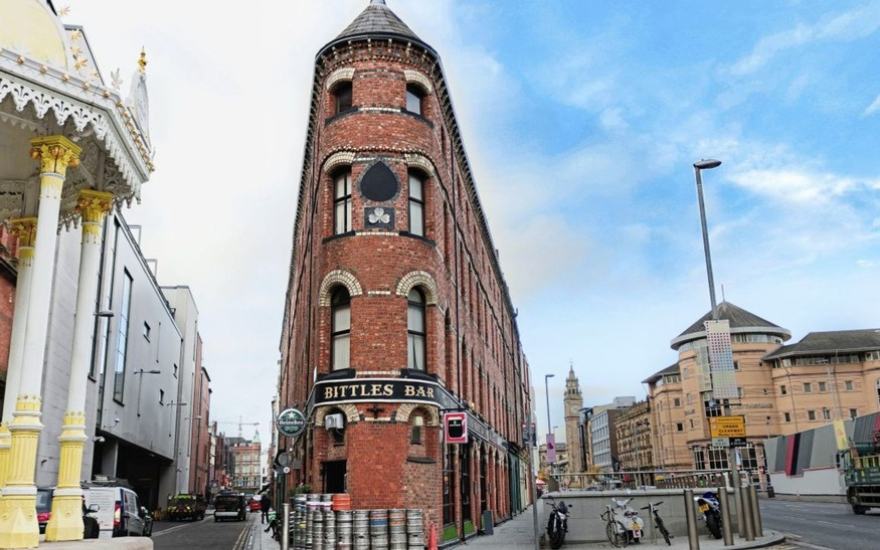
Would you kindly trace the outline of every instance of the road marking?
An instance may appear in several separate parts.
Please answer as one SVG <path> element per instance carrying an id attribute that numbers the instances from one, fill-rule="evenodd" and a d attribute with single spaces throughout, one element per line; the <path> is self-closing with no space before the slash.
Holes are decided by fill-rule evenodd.
<path id="1" fill-rule="evenodd" d="M 163 535 L 177 531 L 194 525 L 194 523 L 187 523 L 168 528 L 161 531 L 157 531 L 152 534 L 153 537 L 163 536 Z"/>
<path id="2" fill-rule="evenodd" d="M 801 539 L 804 538 L 800 535 L 789 533 L 783 533 L 783 534 L 786 539 L 791 538 Z"/>
<path id="3" fill-rule="evenodd" d="M 233 550 L 241 550 L 244 546 L 249 534 L 253 531 L 253 525 L 249 520 L 244 528 L 241 532 L 238 538 L 233 546 Z"/>
<path id="4" fill-rule="evenodd" d="M 831 522 L 820 520 L 813 520 L 817 523 L 820 523 L 832 525 L 836 526 L 852 528 L 855 529 L 856 527 L 852 525 L 844 524 L 837 522 Z"/>
<path id="5" fill-rule="evenodd" d="M 810 548 L 812 550 L 834 550 L 834 549 L 827 547 L 822 546 L 804 542 L 800 541 L 797 542 L 798 545 L 806 548 Z"/>

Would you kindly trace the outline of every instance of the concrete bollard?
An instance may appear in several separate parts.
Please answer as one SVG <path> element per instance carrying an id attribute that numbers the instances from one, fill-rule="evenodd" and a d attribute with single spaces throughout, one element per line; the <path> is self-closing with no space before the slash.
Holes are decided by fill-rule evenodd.
<path id="1" fill-rule="evenodd" d="M 724 544 L 724 546 L 731 546 L 734 544 L 733 539 L 733 532 L 731 520 L 729 496 L 725 485 L 718 488 L 718 497 L 721 510 L 722 522 L 722 529 Z"/>
<path id="2" fill-rule="evenodd" d="M 741 487 L 740 492 L 743 505 L 743 516 L 742 521 L 745 526 L 745 537 L 746 541 L 750 542 L 755 540 L 755 532 L 751 502 L 749 496 L 749 487 Z"/>
<path id="3" fill-rule="evenodd" d="M 692 489 L 685 489 L 684 492 L 686 519 L 688 536 L 689 548 L 691 550 L 699 550 L 700 546 L 697 531 L 697 521 L 694 506 L 694 494 Z"/>
<path id="4" fill-rule="evenodd" d="M 752 485 L 748 489 L 749 502 L 751 507 L 753 528 L 755 537 L 758 538 L 763 537 L 763 532 L 759 504 L 756 487 Z"/>
<path id="5" fill-rule="evenodd" d="M 290 517 L 289 519 L 290 511 L 290 504 L 285 502 L 282 506 L 282 522 L 281 545 L 281 550 L 289 550 L 289 535 Z"/>

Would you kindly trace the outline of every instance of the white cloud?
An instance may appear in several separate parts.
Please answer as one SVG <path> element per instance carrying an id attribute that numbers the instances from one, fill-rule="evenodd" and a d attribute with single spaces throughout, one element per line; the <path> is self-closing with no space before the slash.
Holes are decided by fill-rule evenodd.
<path id="1" fill-rule="evenodd" d="M 752 192 L 776 199 L 781 202 L 811 203 L 815 206 L 819 206 L 838 197 L 854 187 L 857 183 L 853 179 L 828 173 L 813 173 L 791 169 L 786 170 L 751 170 L 733 173 L 729 177 L 734 183 Z"/>
<path id="2" fill-rule="evenodd" d="M 870 105 L 863 111 L 863 116 L 867 116 L 872 115 L 880 111 L 880 95 L 878 95 Z"/>
<path id="3" fill-rule="evenodd" d="M 880 6 L 870 3 L 865 6 L 836 15 L 830 14 L 823 17 L 813 25 L 798 23 L 792 28 L 760 39 L 749 55 L 735 63 L 730 70 L 735 75 L 744 75 L 752 73 L 762 68 L 783 52 L 817 41 L 849 41 L 859 39 L 874 33 L 880 25 Z"/>

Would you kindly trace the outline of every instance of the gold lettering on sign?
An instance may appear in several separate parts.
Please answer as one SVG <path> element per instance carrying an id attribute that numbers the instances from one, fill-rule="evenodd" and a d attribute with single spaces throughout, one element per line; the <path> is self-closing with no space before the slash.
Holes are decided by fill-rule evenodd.
<path id="1" fill-rule="evenodd" d="M 400 398 L 412 398 L 435 399 L 435 392 L 433 387 L 416 384 L 376 383 L 355 383 L 351 384 L 328 385 L 323 388 L 323 400 L 354 399 L 385 397 L 395 398 L 396 394 Z"/>

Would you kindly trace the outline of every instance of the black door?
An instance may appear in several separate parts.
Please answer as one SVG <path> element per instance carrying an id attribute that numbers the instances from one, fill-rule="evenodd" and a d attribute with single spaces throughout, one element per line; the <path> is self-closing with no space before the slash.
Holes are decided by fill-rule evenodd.
<path id="1" fill-rule="evenodd" d="M 346 493 L 346 461 L 329 461 L 323 463 L 324 473 L 324 494 L 339 493 Z"/>

